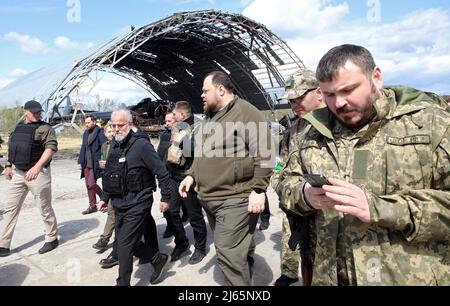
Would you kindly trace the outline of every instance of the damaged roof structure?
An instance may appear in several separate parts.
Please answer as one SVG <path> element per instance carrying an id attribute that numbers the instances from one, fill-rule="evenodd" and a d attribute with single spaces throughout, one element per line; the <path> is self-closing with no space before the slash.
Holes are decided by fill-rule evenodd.
<path id="1" fill-rule="evenodd" d="M 192 103 L 193 112 L 202 113 L 201 91 L 204 76 L 211 71 L 220 70 L 228 73 L 236 88 L 238 95 L 252 103 L 260 110 L 270 110 L 276 107 L 276 98 L 282 93 L 286 78 L 297 70 L 306 68 L 303 63 L 287 44 L 264 26 L 241 15 L 210 10 L 178 13 L 149 25 L 135 29 L 123 36 L 91 49 L 76 59 L 36 71 L 12 83 L 0 91 L 0 101 L 23 101 L 34 99 L 42 103 L 45 111 L 44 120 L 51 119 L 54 110 L 69 97 L 78 97 L 82 88 L 93 89 L 101 80 L 100 71 L 114 73 L 135 82 L 148 91 L 150 96 L 162 100 L 172 101 L 187 100 Z"/>

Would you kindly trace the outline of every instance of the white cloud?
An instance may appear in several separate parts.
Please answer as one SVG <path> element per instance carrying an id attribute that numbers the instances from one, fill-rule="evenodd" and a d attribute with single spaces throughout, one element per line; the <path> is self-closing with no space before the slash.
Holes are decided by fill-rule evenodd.
<path id="1" fill-rule="evenodd" d="M 13 70 L 8 74 L 8 77 L 14 78 L 18 78 L 23 76 L 27 74 L 27 71 L 24 70 L 20 68 L 17 68 Z"/>
<path id="2" fill-rule="evenodd" d="M 117 76 L 113 74 L 107 74 L 101 82 L 94 89 L 91 93 L 91 96 L 95 96 L 98 95 L 102 98 L 108 98 L 113 100 L 119 103 L 124 103 L 127 105 L 137 104 L 141 99 L 151 96 L 148 92 L 141 87 L 135 83 L 127 79 Z"/>
<path id="3" fill-rule="evenodd" d="M 11 83 L 16 79 L 13 78 L 3 78 L 5 79 L 0 78 L 0 89 L 1 89 Z"/>
<path id="4" fill-rule="evenodd" d="M 4 39 L 8 41 L 13 41 L 18 44 L 22 52 L 30 54 L 45 54 L 50 52 L 50 48 L 48 48 L 46 44 L 39 39 L 40 38 L 29 36 L 31 35 L 22 34 L 14 32 L 10 32 L 4 35 Z"/>
<path id="5" fill-rule="evenodd" d="M 349 5 L 345 2 L 334 6 L 330 4 L 328 0 L 301 0 L 284 0 L 280 1 L 266 0 L 255 0 L 248 6 L 244 10 L 242 14 L 254 20 L 262 23 L 286 37 L 294 36 L 304 32 L 313 33 L 319 33 L 333 27 L 341 21 L 349 12 Z"/>
<path id="6" fill-rule="evenodd" d="M 247 6 L 254 0 L 242 0 L 240 1 L 242 6 Z"/>
<path id="7" fill-rule="evenodd" d="M 346 43 L 362 45 L 371 51 L 377 63 L 383 70 L 387 85 L 400 84 L 426 89 L 434 88 L 439 93 L 448 93 L 449 86 L 442 86 L 444 80 L 450 80 L 450 19 L 449 12 L 441 9 L 433 8 L 411 13 L 394 22 L 381 24 L 375 24 L 364 21 L 356 22 L 344 19 L 350 8 L 345 2 L 334 6 L 328 5 L 329 1 L 297 0 L 282 0 L 278 1 L 260 0 L 255 0 L 242 12 L 247 16 L 266 25 L 275 33 L 287 42 L 309 69 L 315 70 L 321 56 L 334 46 Z"/>
<path id="8" fill-rule="evenodd" d="M 59 36 L 55 38 L 54 42 L 55 46 L 59 49 L 66 50 L 72 50 L 76 49 L 81 50 L 86 50 L 94 46 L 94 43 L 91 42 L 87 43 L 81 43 L 70 39 L 70 38 L 63 36 Z"/>
<path id="9" fill-rule="evenodd" d="M 7 85 L 11 83 L 17 79 L 27 74 L 27 71 L 24 70 L 20 68 L 16 68 L 8 73 L 6 75 L 4 78 L 0 78 L 0 89 L 7 86 Z"/>
<path id="10" fill-rule="evenodd" d="M 41 54 L 47 54 L 55 51 L 55 48 L 59 50 L 86 50 L 94 46 L 94 43 L 91 42 L 85 43 L 78 42 L 64 36 L 59 36 L 54 39 L 54 47 L 50 48 L 47 44 L 38 38 L 26 34 L 22 34 L 14 32 L 10 32 L 4 35 L 4 39 L 7 41 L 12 41 L 19 45 L 21 51 L 25 53 L 34 55 Z"/>

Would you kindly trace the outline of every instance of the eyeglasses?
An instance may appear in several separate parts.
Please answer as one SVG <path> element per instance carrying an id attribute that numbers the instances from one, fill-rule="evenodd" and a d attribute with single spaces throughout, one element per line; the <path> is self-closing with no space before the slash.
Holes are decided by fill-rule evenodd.
<path id="1" fill-rule="evenodd" d="M 113 129 L 120 129 L 129 124 L 127 123 L 123 124 L 110 124 L 110 127 Z"/>

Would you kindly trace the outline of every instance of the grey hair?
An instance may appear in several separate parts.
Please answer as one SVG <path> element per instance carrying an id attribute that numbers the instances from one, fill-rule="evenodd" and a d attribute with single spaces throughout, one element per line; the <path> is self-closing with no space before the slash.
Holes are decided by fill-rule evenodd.
<path id="1" fill-rule="evenodd" d="M 125 115 L 128 119 L 128 123 L 133 123 L 133 117 L 130 111 L 131 110 L 125 109 L 120 109 L 113 112 L 112 111 L 111 118 L 117 116 L 121 116 Z"/>
<path id="2" fill-rule="evenodd" d="M 344 44 L 333 48 L 326 53 L 319 62 L 316 72 L 316 77 L 319 82 L 331 82 L 338 74 L 340 69 L 349 61 L 358 66 L 367 77 L 371 77 L 376 65 L 371 53 L 365 48 L 360 46 L 348 44 Z"/>

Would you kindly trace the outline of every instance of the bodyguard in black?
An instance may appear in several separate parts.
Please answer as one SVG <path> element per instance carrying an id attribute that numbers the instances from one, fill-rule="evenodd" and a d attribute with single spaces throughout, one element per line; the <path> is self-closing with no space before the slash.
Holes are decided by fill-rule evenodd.
<path id="1" fill-rule="evenodd" d="M 171 225 L 174 236 L 176 245 L 171 256 L 173 261 L 178 260 L 189 247 L 189 243 L 180 215 L 180 207 L 185 206 L 188 214 L 189 221 L 193 229 L 195 242 L 195 250 L 189 261 L 190 264 L 196 264 L 203 260 L 206 254 L 207 230 L 203 214 L 202 207 L 197 197 L 197 193 L 193 190 L 189 191 L 186 198 L 182 198 L 177 191 L 180 184 L 184 179 L 193 162 L 193 147 L 191 139 L 191 135 L 194 128 L 194 116 L 192 115 L 190 102 L 184 101 L 179 101 L 176 105 L 173 111 L 177 122 L 172 129 L 171 147 L 169 149 L 167 156 L 167 165 L 171 178 L 172 190 L 170 211 L 172 219 Z"/>
<path id="2" fill-rule="evenodd" d="M 161 211 L 165 211 L 169 208 L 170 194 L 169 175 L 164 164 L 162 163 L 149 140 L 147 135 L 131 131 L 132 116 L 128 110 L 120 110 L 112 113 L 111 126 L 116 132 L 115 140 L 112 144 L 103 177 L 103 190 L 110 199 L 116 213 L 116 228 L 117 250 L 119 262 L 119 276 L 117 280 L 117 286 L 129 286 L 133 267 L 133 256 L 139 244 L 140 257 L 145 256 L 154 265 L 154 271 L 150 278 L 150 283 L 154 284 L 158 282 L 166 266 L 170 261 L 170 256 L 159 252 L 155 223 L 151 215 L 151 209 L 153 201 L 153 193 L 156 189 L 155 174 L 161 189 Z M 141 239 L 145 235 L 145 240 L 142 247 Z"/>

